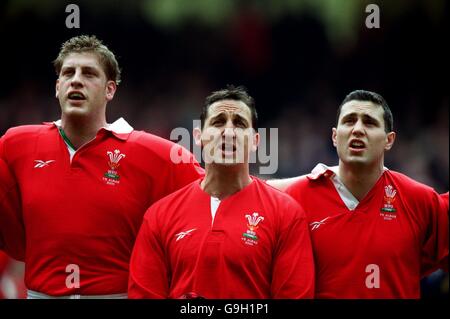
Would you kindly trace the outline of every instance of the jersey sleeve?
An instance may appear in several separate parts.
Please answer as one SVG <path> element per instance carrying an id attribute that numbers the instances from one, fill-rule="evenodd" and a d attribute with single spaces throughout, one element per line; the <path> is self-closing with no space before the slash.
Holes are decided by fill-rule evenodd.
<path id="1" fill-rule="evenodd" d="M 449 191 L 445 192 L 447 193 L 440 194 L 440 197 L 443 202 L 444 206 L 447 210 L 448 213 L 449 209 Z"/>
<path id="2" fill-rule="evenodd" d="M 0 136 L 0 159 L 4 159 L 5 158 L 4 143 L 5 138 L 4 135 L 2 136 Z"/>
<path id="3" fill-rule="evenodd" d="M 296 212 L 294 218 L 282 221 L 285 226 L 281 230 L 276 251 L 275 253 L 271 289 L 272 298 L 279 299 L 287 299 L 310 298 L 314 298 L 314 285 L 315 275 L 313 255 L 309 231 L 307 225 L 306 218 L 303 209 L 296 203 L 291 200 L 285 209 Z"/>
<path id="4" fill-rule="evenodd" d="M 196 160 L 193 154 L 180 145 L 164 139 L 147 133 L 137 132 L 135 138 L 139 151 L 139 155 L 136 160 L 143 169 L 143 173 L 147 175 L 151 181 L 152 186 L 149 194 L 151 198 L 150 204 L 180 189 L 203 176 L 204 176 L 204 171 Z"/>
<path id="5" fill-rule="evenodd" d="M 24 261 L 25 245 L 25 241 L 24 228 L 21 213 L 21 202 L 18 187 L 13 176 L 4 161 L 0 159 L 0 249 L 4 250 L 7 254 L 16 259 Z"/>
<path id="6" fill-rule="evenodd" d="M 428 226 L 426 230 L 426 234 L 422 250 L 422 259 L 421 272 L 423 277 L 440 268 L 448 272 L 449 235 L 448 212 L 448 207 L 442 198 L 437 193 L 433 192 L 430 199 L 426 202 L 428 203 L 427 207 L 422 207 L 423 211 L 428 211 Z"/>
<path id="7" fill-rule="evenodd" d="M 197 161 L 192 153 L 187 150 L 183 147 L 174 143 L 173 149 L 171 151 L 172 155 L 175 151 L 182 160 L 183 161 L 178 161 L 171 159 L 171 177 L 168 189 L 168 194 L 180 189 L 199 178 L 204 176 L 204 170 Z"/>
<path id="8" fill-rule="evenodd" d="M 164 251 L 159 234 L 159 230 L 155 216 L 156 214 L 155 210 L 152 206 L 147 212 L 138 234 L 132 254 L 130 264 L 130 272 L 128 286 L 128 297 L 131 299 L 145 298 L 152 299 L 160 299 L 168 297 L 169 289 L 169 283 L 168 270 Z"/>

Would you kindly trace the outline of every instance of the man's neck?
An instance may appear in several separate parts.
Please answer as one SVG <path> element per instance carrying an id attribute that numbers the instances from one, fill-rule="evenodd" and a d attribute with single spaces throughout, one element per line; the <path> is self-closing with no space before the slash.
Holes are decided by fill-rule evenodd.
<path id="1" fill-rule="evenodd" d="M 90 141 L 94 139 L 99 130 L 103 127 L 107 127 L 106 119 L 102 118 L 97 121 L 90 121 L 82 118 L 76 119 L 62 116 L 61 121 L 61 126 L 66 136 L 74 147 L 77 149 Z"/>
<path id="2" fill-rule="evenodd" d="M 365 196 L 373 187 L 383 173 L 384 169 L 383 161 L 375 166 L 359 165 L 355 165 L 353 164 L 349 165 L 344 163 L 340 160 L 338 170 L 338 175 L 342 182 L 358 201 L 361 201 Z"/>
<path id="3" fill-rule="evenodd" d="M 239 191 L 244 188 L 252 182 L 252 180 L 249 174 L 248 164 L 229 165 L 207 164 L 205 168 L 205 177 L 201 184 L 201 188 L 207 193 L 214 197 L 218 198 L 221 200 Z"/>

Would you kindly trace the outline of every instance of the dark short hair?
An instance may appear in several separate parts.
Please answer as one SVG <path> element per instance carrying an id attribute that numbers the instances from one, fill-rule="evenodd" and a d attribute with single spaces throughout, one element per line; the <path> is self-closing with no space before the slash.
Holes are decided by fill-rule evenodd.
<path id="1" fill-rule="evenodd" d="M 336 123 L 338 124 L 341 111 L 344 104 L 350 101 L 356 100 L 361 101 L 368 101 L 380 106 L 383 108 L 383 115 L 385 130 L 386 133 L 393 131 L 393 116 L 391 110 L 388 105 L 384 98 L 379 94 L 374 92 L 363 90 L 356 90 L 349 93 L 344 99 L 340 105 L 338 109 L 336 119 Z"/>
<path id="2" fill-rule="evenodd" d="M 58 57 L 53 62 L 57 75 L 59 75 L 65 58 L 72 53 L 78 53 L 87 52 L 96 54 L 98 57 L 108 80 L 113 80 L 118 86 L 121 80 L 121 71 L 115 56 L 102 41 L 98 39 L 95 35 L 90 36 L 84 35 L 73 37 L 62 44 Z"/>
<path id="3" fill-rule="evenodd" d="M 245 87 L 241 86 L 236 87 L 232 85 L 227 85 L 227 87 L 218 91 L 213 91 L 210 95 L 206 97 L 205 101 L 200 118 L 201 122 L 201 128 L 203 129 L 208 112 L 209 107 L 214 103 L 218 101 L 225 100 L 231 100 L 240 101 L 244 103 L 250 108 L 251 114 L 252 128 L 256 130 L 258 129 L 258 118 L 256 110 L 255 105 L 254 99 L 247 93 Z"/>

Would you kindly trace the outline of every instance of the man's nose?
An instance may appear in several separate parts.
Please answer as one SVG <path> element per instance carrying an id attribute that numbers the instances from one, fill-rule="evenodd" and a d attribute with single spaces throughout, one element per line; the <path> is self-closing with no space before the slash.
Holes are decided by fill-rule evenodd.
<path id="1" fill-rule="evenodd" d="M 235 137 L 235 128 L 233 127 L 225 127 L 223 134 L 226 137 L 231 137 L 231 138 Z"/>
<path id="2" fill-rule="evenodd" d="M 364 127 L 362 121 L 363 120 L 357 120 L 353 128 L 353 134 L 358 135 L 363 135 L 364 133 Z"/>
<path id="3" fill-rule="evenodd" d="M 71 80 L 71 85 L 74 86 L 81 86 L 83 84 L 82 81 L 82 77 L 81 70 L 76 70 Z"/>
<path id="4" fill-rule="evenodd" d="M 225 125 L 224 131 L 224 135 L 229 136 L 234 136 L 235 134 L 235 127 L 232 121 L 227 121 Z"/>

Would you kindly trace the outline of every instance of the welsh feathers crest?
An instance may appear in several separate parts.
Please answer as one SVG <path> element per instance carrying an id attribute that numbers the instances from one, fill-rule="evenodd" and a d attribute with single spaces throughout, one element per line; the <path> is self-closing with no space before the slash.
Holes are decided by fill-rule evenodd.
<path id="1" fill-rule="evenodd" d="M 126 155 L 124 154 L 120 154 L 120 150 L 116 150 L 118 149 L 114 150 L 114 153 L 110 151 L 106 152 L 109 157 L 109 161 L 108 163 L 111 169 L 115 170 L 116 169 L 120 166 L 119 162 L 121 159 L 126 157 Z"/>

